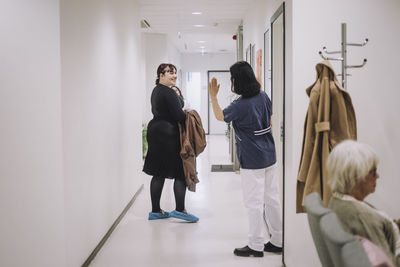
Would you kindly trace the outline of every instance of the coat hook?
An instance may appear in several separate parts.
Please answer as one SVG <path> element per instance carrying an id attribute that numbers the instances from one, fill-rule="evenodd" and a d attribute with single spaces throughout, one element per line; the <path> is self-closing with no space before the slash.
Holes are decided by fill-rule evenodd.
<path id="1" fill-rule="evenodd" d="M 368 42 L 369 41 L 368 38 L 366 38 L 363 43 L 359 44 L 360 43 L 346 43 L 347 46 L 361 46 L 359 47 L 365 46 Z"/>
<path id="2" fill-rule="evenodd" d="M 368 59 L 364 59 L 362 64 L 360 65 L 347 65 L 346 68 L 360 68 L 364 66 L 366 64 L 367 60 Z"/>
<path id="3" fill-rule="evenodd" d="M 324 45 L 323 50 L 326 54 L 337 54 L 342 52 L 340 51 L 336 51 L 328 52 L 326 47 Z"/>
<path id="4" fill-rule="evenodd" d="M 322 52 L 323 51 L 319 51 L 319 55 L 325 60 L 332 60 L 339 61 L 343 61 L 343 58 L 339 57 L 340 58 L 335 58 L 325 57 Z"/>

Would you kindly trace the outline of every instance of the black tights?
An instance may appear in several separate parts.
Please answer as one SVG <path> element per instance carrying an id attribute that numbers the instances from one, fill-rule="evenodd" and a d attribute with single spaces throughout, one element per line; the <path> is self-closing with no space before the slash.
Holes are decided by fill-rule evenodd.
<path id="1" fill-rule="evenodd" d="M 160 204 L 161 195 L 165 180 L 165 178 L 156 177 L 154 176 L 151 181 L 150 187 L 150 191 L 152 204 L 152 212 L 159 212 L 161 211 Z M 174 191 L 176 206 L 176 210 L 182 213 L 185 209 L 184 201 L 185 203 L 186 184 L 184 180 L 179 179 L 175 179 L 174 182 Z"/>

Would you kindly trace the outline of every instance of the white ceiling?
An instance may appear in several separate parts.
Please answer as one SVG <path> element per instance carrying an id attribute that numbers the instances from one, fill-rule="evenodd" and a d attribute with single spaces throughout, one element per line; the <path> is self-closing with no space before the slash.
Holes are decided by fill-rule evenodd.
<path id="1" fill-rule="evenodd" d="M 236 33 L 239 26 L 247 10 L 255 0 L 139 0 L 141 7 L 141 17 L 150 24 L 150 28 L 142 31 L 154 33 L 162 33 L 167 34 L 169 38 L 175 45 L 181 53 L 212 53 L 218 53 L 235 52 L 236 48 L 235 42 L 232 38 Z M 202 12 L 202 15 L 193 15 L 192 12 Z M 205 25 L 202 27 L 197 27 L 193 25 Z"/>

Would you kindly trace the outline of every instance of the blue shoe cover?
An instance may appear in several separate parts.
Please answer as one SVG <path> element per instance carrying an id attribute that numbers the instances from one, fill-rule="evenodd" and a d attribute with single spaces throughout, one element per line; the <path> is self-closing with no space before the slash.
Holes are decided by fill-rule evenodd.
<path id="1" fill-rule="evenodd" d="M 196 222 L 200 219 L 199 218 L 191 214 L 186 213 L 184 212 L 180 212 L 175 210 L 171 212 L 170 211 L 169 216 L 172 217 L 180 219 L 190 222 Z"/>
<path id="2" fill-rule="evenodd" d="M 161 212 L 149 212 L 149 215 L 148 220 L 154 220 L 161 219 L 165 219 L 170 217 L 170 213 L 166 212 L 162 210 Z"/>

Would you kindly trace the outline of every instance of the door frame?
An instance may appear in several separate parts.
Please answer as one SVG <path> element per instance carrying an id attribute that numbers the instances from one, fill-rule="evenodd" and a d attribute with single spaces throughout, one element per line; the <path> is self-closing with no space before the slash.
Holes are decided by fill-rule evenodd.
<path id="1" fill-rule="evenodd" d="M 282 72 L 283 70 L 282 103 L 282 126 L 281 130 L 282 140 L 282 193 L 283 194 L 282 199 L 282 224 L 283 228 L 282 235 L 282 245 L 284 248 L 285 238 L 285 230 L 284 232 L 285 226 L 285 116 L 286 118 L 285 111 L 285 97 L 286 77 L 285 72 L 286 64 L 286 39 L 285 34 L 286 36 L 285 23 L 285 2 L 283 2 L 279 8 L 274 13 L 270 20 L 270 45 L 271 53 L 270 57 L 271 67 L 271 102 L 273 98 L 274 85 L 273 80 L 273 48 L 273 24 L 282 14 L 283 32 L 283 67 Z M 284 267 L 285 265 L 285 254 L 283 248 L 282 255 L 282 261 Z M 274 104 L 272 101 L 272 105 Z"/>
<path id="2" fill-rule="evenodd" d="M 210 79 L 209 81 L 210 76 L 210 72 L 231 72 L 228 70 L 208 70 L 207 73 L 207 115 L 207 122 L 208 128 L 206 134 L 207 135 L 209 135 L 210 131 L 210 104 L 209 87 L 208 89 L 209 85 Z"/>
<path id="3" fill-rule="evenodd" d="M 270 28 L 268 28 L 264 33 L 264 74 L 263 72 L 264 78 L 264 84 L 263 89 L 267 94 L 271 95 L 271 99 L 272 99 L 270 81 L 268 80 L 271 80 L 270 75 L 271 75 L 270 70 L 271 72 L 270 66 L 271 68 L 270 49 L 270 45 L 271 39 L 270 32 Z M 268 84 L 268 89 L 267 87 Z"/>

